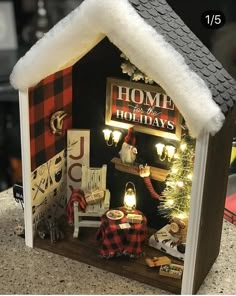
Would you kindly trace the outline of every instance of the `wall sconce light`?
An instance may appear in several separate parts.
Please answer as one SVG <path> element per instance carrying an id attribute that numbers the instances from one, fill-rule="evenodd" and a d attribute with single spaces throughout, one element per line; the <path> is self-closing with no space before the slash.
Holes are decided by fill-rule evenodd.
<path id="1" fill-rule="evenodd" d="M 130 212 L 136 208 L 136 189 L 134 183 L 130 182 L 127 182 L 125 187 L 124 202 L 124 206 L 125 210 Z M 128 185 L 130 184 L 132 185 L 132 189 L 130 186 L 128 189 Z"/>
<path id="2" fill-rule="evenodd" d="M 175 146 L 171 145 L 164 145 L 163 143 L 159 143 L 155 145 L 157 152 L 157 154 L 160 160 L 163 161 L 168 160 L 168 162 L 171 162 L 175 154 L 176 150 Z"/>
<path id="3" fill-rule="evenodd" d="M 106 141 L 107 146 L 112 146 L 114 143 L 116 147 L 121 137 L 122 133 L 120 131 L 116 130 L 113 131 L 109 129 L 104 129 L 103 132 L 105 141 Z"/>

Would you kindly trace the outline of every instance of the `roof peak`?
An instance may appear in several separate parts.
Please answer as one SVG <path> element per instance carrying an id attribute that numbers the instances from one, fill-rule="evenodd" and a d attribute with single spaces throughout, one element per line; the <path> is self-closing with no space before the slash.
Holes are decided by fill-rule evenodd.
<path id="1" fill-rule="evenodd" d="M 204 80 L 193 71 L 178 50 L 184 41 L 178 38 L 177 42 L 172 43 L 165 37 L 169 34 L 173 34 L 178 23 L 174 20 L 179 18 L 171 10 L 164 0 L 152 1 L 139 0 L 139 5 L 133 5 L 127 0 L 86 0 L 76 9 L 45 35 L 16 65 L 11 76 L 11 80 L 14 86 L 23 89 L 34 85 L 47 76 L 71 65 L 82 57 L 106 36 L 143 72 L 161 85 L 172 99 L 185 119 L 191 134 L 196 138 L 204 128 L 213 133 L 217 132 L 221 126 L 224 118 L 219 108 L 212 100 L 212 95 Z M 168 31 L 163 30 L 164 34 L 159 29 L 160 23 L 169 25 Z M 160 6 L 158 5 L 149 10 L 146 6 L 148 2 L 154 4 L 165 3 Z M 165 9 L 169 10 L 164 14 Z M 183 30 L 187 31 L 185 26 Z M 199 55 L 203 53 L 200 50 Z"/>

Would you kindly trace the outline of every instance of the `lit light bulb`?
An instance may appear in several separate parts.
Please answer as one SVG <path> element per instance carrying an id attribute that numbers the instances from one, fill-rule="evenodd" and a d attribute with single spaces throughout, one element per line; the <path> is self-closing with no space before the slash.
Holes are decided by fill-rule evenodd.
<path id="1" fill-rule="evenodd" d="M 175 153 L 176 149 L 173 145 L 166 145 L 166 148 L 168 160 L 170 162 L 172 159 Z"/>
<path id="2" fill-rule="evenodd" d="M 114 140 L 115 146 L 117 146 L 117 144 L 119 141 L 122 134 L 120 131 L 115 130 L 115 131 L 112 132 L 113 142 Z"/>
<path id="3" fill-rule="evenodd" d="M 175 174 L 179 173 L 178 172 L 178 169 L 176 168 L 172 168 L 171 171 Z"/>
<path id="4" fill-rule="evenodd" d="M 180 147 L 181 151 L 185 151 L 187 147 L 187 144 L 184 143 L 180 145 Z"/>
<path id="5" fill-rule="evenodd" d="M 172 199 L 168 199 L 170 200 L 167 200 L 166 205 L 171 207 L 172 205 L 173 207 L 174 201 Z"/>
<path id="6" fill-rule="evenodd" d="M 179 154 L 177 153 L 175 153 L 173 158 L 175 159 L 179 159 Z"/>
<path id="7" fill-rule="evenodd" d="M 125 193 L 124 198 L 124 206 L 127 211 L 131 211 L 131 210 L 135 209 L 136 205 L 136 191 L 135 186 L 132 182 L 128 182 L 126 185 L 126 188 L 128 184 L 132 184 L 133 188 L 128 188 L 127 190 L 127 187 Z"/>
<path id="8" fill-rule="evenodd" d="M 184 186 L 184 185 L 183 181 L 177 181 L 176 185 L 178 186 L 176 187 L 183 188 Z"/>
<path id="9" fill-rule="evenodd" d="M 190 174 L 186 176 L 188 177 L 187 178 L 190 180 L 192 180 L 193 176 L 194 175 Z"/>
<path id="10" fill-rule="evenodd" d="M 159 143 L 155 145 L 157 152 L 158 155 L 161 156 L 162 156 L 163 150 L 164 152 L 165 145 L 163 143 Z"/>
<path id="11" fill-rule="evenodd" d="M 104 136 L 105 141 L 108 141 L 110 137 L 112 131 L 108 129 L 105 129 L 103 130 Z"/>
<path id="12" fill-rule="evenodd" d="M 181 220 L 187 218 L 187 214 L 183 212 L 181 213 L 176 214 L 176 218 L 180 219 Z"/>

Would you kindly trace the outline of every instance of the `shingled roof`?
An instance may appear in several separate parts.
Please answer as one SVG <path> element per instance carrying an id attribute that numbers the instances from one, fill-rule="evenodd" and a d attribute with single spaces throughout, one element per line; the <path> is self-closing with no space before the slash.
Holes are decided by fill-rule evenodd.
<path id="1" fill-rule="evenodd" d="M 184 58 L 189 67 L 205 81 L 212 93 L 214 101 L 219 105 L 223 113 L 226 114 L 234 105 L 236 101 L 236 82 L 210 52 L 208 49 L 186 25 L 181 19 L 173 10 L 165 0 L 129 0 L 129 1 L 139 14 L 150 25 L 155 28 L 158 33 L 162 34 L 165 38 Z"/>
<path id="2" fill-rule="evenodd" d="M 222 127 L 226 115 L 233 106 L 236 100 L 236 86 L 235 82 L 210 52 L 190 30 L 171 8 L 165 0 L 85 0 L 81 5 L 61 21 L 38 41 L 15 66 L 11 76 L 11 82 L 15 88 L 24 90 L 37 84 L 44 78 L 77 62 L 104 38 L 106 37 L 126 55 L 134 65 L 160 85 L 169 95 L 184 118 L 192 136 L 198 137 L 203 130 L 213 135 Z"/>

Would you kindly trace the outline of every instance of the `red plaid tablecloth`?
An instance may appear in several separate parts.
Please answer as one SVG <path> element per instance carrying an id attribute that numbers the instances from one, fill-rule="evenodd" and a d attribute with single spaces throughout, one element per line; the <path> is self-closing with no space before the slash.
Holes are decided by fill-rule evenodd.
<path id="1" fill-rule="evenodd" d="M 119 224 L 127 223 L 126 214 L 123 208 L 118 208 L 125 213 L 124 217 L 118 220 L 113 220 L 109 219 L 106 215 L 107 212 L 102 216 L 101 221 L 101 225 L 97 233 L 97 238 L 101 243 L 100 252 L 101 256 L 108 258 L 114 257 L 116 256 L 127 255 L 131 257 L 138 257 L 142 252 L 142 247 L 146 239 L 147 235 L 147 220 L 143 213 L 137 210 L 132 213 L 137 214 L 141 214 L 143 218 L 141 223 L 129 223 L 131 228 L 125 229 L 121 229 Z"/>

